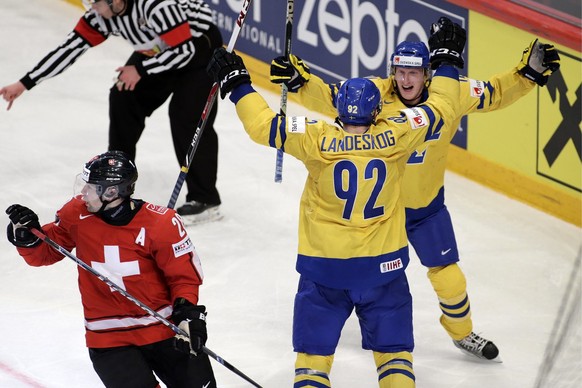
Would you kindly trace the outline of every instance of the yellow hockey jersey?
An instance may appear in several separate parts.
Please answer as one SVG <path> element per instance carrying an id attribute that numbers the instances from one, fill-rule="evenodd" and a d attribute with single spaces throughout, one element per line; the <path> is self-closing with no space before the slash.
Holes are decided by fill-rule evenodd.
<path id="1" fill-rule="evenodd" d="M 456 68 L 446 67 L 443 72 L 447 76 L 435 76 L 430 97 L 425 103 L 414 108 L 405 108 L 397 121 L 385 116 L 363 134 L 351 134 L 336 126 L 322 121 L 311 121 L 303 117 L 282 117 L 271 110 L 263 98 L 250 87 L 244 92 L 238 87 L 231 96 L 231 100 L 236 101 L 236 110 L 249 136 L 257 143 L 280 149 L 302 161 L 309 172 L 300 203 L 299 235 L 297 271 L 312 280 L 329 287 L 344 289 L 368 288 L 386 283 L 402 273 L 409 262 L 404 209 L 401 197 L 401 183 L 406 163 L 412 151 L 426 139 L 435 136 L 433 132 L 457 117 L 459 85 Z"/>
<path id="2" fill-rule="evenodd" d="M 460 97 L 458 115 L 454 120 L 449 120 L 424 143 L 417 147 L 409 159 L 403 179 L 403 198 L 405 207 L 411 209 L 419 209 L 428 206 L 437 195 L 444 184 L 444 178 L 449 145 L 459 126 L 462 116 L 475 112 L 487 112 L 507 107 L 533 89 L 536 84 L 517 73 L 517 67 L 509 71 L 495 75 L 486 81 L 477 80 L 464 77 L 460 77 Z M 320 111 L 331 117 L 337 116 L 333 101 L 339 87 L 337 84 L 326 84 L 319 77 L 311 75 L 310 81 L 303 86 L 297 93 L 300 103 L 308 109 Z M 385 79 L 379 78 L 372 79 L 380 90 L 384 104 L 381 115 L 395 121 L 402 117 L 401 111 L 406 108 L 396 93 L 393 77 L 391 76 Z M 432 83 L 428 89 L 428 96 L 435 90 Z"/>

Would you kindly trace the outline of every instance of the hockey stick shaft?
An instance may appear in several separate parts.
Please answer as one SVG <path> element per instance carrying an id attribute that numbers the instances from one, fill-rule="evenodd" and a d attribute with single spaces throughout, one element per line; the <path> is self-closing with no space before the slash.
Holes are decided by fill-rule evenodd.
<path id="1" fill-rule="evenodd" d="M 204 108 L 185 158 L 184 164 L 182 165 L 176 182 L 174 187 L 167 207 L 173 209 L 179 196 L 181 189 L 186 178 L 201 137 L 211 111 L 216 101 L 219 85 L 215 82 L 211 89 Z M 245 19 L 251 4 L 251 0 L 243 0 L 242 4 L 242 8 L 236 20 L 230 40 L 227 47 L 227 52 L 232 52 L 239 36 Z"/>
<path id="2" fill-rule="evenodd" d="M 294 0 L 287 0 L 286 26 L 285 35 L 285 40 L 284 53 L 286 57 L 289 57 L 291 50 L 292 33 L 294 10 Z M 275 180 L 276 183 L 281 183 L 282 181 L 283 159 L 284 153 L 281 149 L 277 149 L 276 157 Z M 281 116 L 286 116 L 288 92 L 287 85 L 283 82 L 281 85 L 281 89 L 280 112 Z"/>
<path id="3" fill-rule="evenodd" d="M 30 231 L 36 236 L 51 247 L 63 255 L 73 260 L 79 266 L 92 274 L 109 286 L 109 287 L 118 292 L 127 299 L 145 311 L 151 316 L 169 328 L 177 334 L 187 337 L 189 337 L 188 333 L 181 329 L 154 310 L 130 294 L 108 278 L 100 273 L 80 259 L 72 253 L 51 239 L 39 230 L 30 228 Z M 254 386 L 260 388 L 261 386 L 215 353 L 206 347 L 202 345 L 202 351 L 233 372 Z"/>

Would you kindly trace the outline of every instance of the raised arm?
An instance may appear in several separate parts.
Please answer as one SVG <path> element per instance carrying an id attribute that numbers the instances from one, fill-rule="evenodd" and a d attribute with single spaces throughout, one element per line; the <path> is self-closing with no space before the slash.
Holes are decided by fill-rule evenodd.
<path id="1" fill-rule="evenodd" d="M 461 79 L 461 114 L 466 114 L 475 112 L 482 113 L 504 108 L 512 104 L 532 90 L 536 85 L 545 86 L 550 76 L 560 67 L 560 58 L 554 46 L 549 44 L 544 44 L 535 39 L 524 50 L 520 62 L 512 69 L 495 75 L 484 81 L 466 78 Z"/>
<path id="2" fill-rule="evenodd" d="M 278 148 L 282 146 L 282 134 L 285 130 L 281 117 L 270 108 L 262 96 L 252 88 L 250 76 L 241 58 L 235 53 L 229 53 L 222 47 L 215 50 L 207 69 L 211 75 L 220 86 L 220 94 L 223 99 L 231 92 L 230 99 L 236 106 L 237 113 L 246 131 L 252 140 L 260 144 Z"/>

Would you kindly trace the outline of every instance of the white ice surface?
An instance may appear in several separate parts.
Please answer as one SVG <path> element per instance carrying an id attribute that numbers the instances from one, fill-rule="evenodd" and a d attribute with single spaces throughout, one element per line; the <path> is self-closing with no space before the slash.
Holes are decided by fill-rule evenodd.
<path id="1" fill-rule="evenodd" d="M 436 297 L 415 255 L 408 271 L 413 296 L 416 349 L 414 365 L 418 388 L 532 388 L 573 263 L 582 243 L 580 229 L 450 172 L 446 177 L 447 203 L 453 217 L 472 307 L 475 331 L 495 341 L 501 350 L 502 364 L 487 364 L 467 358 L 456 349 L 438 322 L 439 312 Z M 216 126 L 220 141 L 218 188 L 222 196 L 224 220 L 188 229 L 204 264 L 205 282 L 201 290 L 201 302 L 209 308 L 209 348 L 265 387 L 292 387 L 295 354 L 291 346 L 292 305 L 298 276 L 294 269 L 296 249 L 298 204 L 305 176 L 303 165 L 286 155 L 283 184 L 273 184 L 275 150 L 253 144 L 244 132 L 229 100 L 220 102 Z M 62 75 L 46 82 L 19 98 L 7 113 L 3 100 L 0 104 L 0 209 L 16 202 L 37 210 L 42 222 L 49 222 L 58 208 L 71 196 L 74 178 L 88 158 L 107 149 L 107 89 L 132 48 L 121 39 L 115 38 L 90 51 Z M 102 385 L 93 370 L 84 343 L 83 320 L 76 279 L 76 265 L 67 259 L 51 267 L 29 268 L 5 238 L 0 238 L 0 386 L 14 388 L 28 387 L 98 387 Z M 72 29 L 82 11 L 64 2 L 50 0 L 1 0 L 0 23 L 3 38 L 0 44 L 0 85 L 10 84 L 24 75 Z M 138 145 L 137 163 L 140 173 L 136 197 L 166 205 L 180 170 L 171 145 L 165 105 L 148 120 L 146 130 Z M 353 315 L 344 328 L 331 376 L 335 388 L 378 386 L 372 354 L 361 349 L 358 322 Z M 218 363 L 212 362 L 220 388 L 250 386 Z M 280 97 L 269 93 L 266 99 L 277 111 Z M 290 103 L 288 113 L 305 114 L 305 110 Z M 184 189 L 177 205 L 184 201 Z"/>

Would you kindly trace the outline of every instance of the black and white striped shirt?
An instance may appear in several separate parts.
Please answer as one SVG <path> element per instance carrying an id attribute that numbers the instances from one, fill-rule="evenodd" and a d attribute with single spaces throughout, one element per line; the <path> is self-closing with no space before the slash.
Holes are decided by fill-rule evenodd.
<path id="1" fill-rule="evenodd" d="M 33 70 L 20 80 L 28 90 L 39 83 L 62 73 L 90 48 L 102 43 L 111 35 L 121 36 L 129 42 L 135 50 L 148 56 L 137 68 L 142 76 L 159 73 L 167 70 L 182 68 L 191 61 L 195 54 L 194 39 L 201 37 L 213 25 L 211 8 L 202 0 L 127 0 L 127 8 L 123 15 L 105 19 L 92 10 L 87 11 L 80 19 L 77 25 L 62 44 L 42 59 Z"/>

